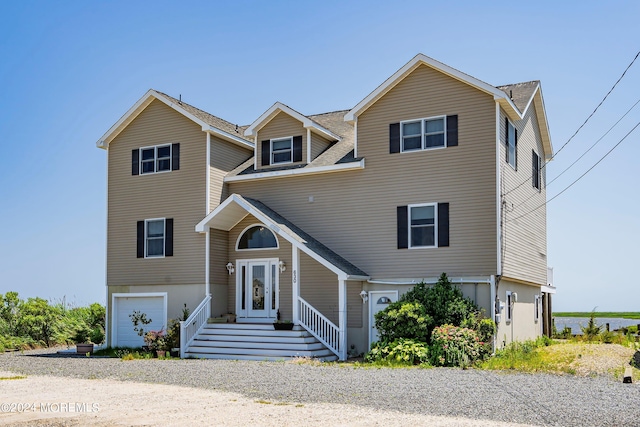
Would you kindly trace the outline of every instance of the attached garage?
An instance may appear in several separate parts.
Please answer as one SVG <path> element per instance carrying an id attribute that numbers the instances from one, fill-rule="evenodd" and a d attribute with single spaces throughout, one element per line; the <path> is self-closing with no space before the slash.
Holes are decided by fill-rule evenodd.
<path id="1" fill-rule="evenodd" d="M 130 316 L 134 311 L 139 311 L 146 314 L 146 318 L 152 321 L 148 325 L 144 326 L 145 331 L 167 329 L 167 293 L 117 293 L 112 295 L 112 326 L 111 347 L 141 347 L 144 343 L 143 339 L 134 329 Z"/>

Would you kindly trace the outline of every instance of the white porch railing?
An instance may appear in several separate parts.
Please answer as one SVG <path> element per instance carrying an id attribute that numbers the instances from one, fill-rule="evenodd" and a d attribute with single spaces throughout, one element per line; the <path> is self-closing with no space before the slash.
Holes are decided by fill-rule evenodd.
<path id="1" fill-rule="evenodd" d="M 192 343 L 194 338 L 202 326 L 207 323 L 207 321 L 210 316 L 210 306 L 211 296 L 209 293 L 205 298 L 191 314 L 186 321 L 180 321 L 180 357 L 183 358 L 188 347 Z"/>
<path id="2" fill-rule="evenodd" d="M 332 322 L 302 298 L 298 296 L 300 312 L 300 325 L 315 337 L 340 358 L 344 359 L 344 349 L 341 348 L 340 329 Z"/>

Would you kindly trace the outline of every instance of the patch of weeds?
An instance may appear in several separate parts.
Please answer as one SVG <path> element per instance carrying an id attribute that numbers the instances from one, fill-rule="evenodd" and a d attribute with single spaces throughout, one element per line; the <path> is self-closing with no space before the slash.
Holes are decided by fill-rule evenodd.
<path id="1" fill-rule="evenodd" d="M 552 349 L 558 346 L 551 345 L 545 340 L 539 339 L 535 341 L 515 342 L 511 344 L 504 349 L 497 352 L 494 356 L 478 365 L 481 369 L 496 370 L 515 370 L 527 372 L 553 372 L 575 374 L 575 369 L 569 365 L 575 360 L 576 355 L 570 352 L 554 351 Z"/>
<path id="2" fill-rule="evenodd" d="M 305 406 L 302 404 L 296 404 L 295 407 L 297 408 L 301 408 Z"/>
<path id="3" fill-rule="evenodd" d="M 26 379 L 27 377 L 28 376 L 15 375 L 17 376 L 4 377 L 0 377 L 0 380 L 15 380 Z"/>
<path id="4" fill-rule="evenodd" d="M 257 400 L 255 400 L 255 403 L 264 404 L 272 404 L 272 402 L 261 399 Z"/>
<path id="5" fill-rule="evenodd" d="M 287 406 L 291 405 L 290 403 L 286 402 L 280 402 L 273 404 L 276 406 Z"/>

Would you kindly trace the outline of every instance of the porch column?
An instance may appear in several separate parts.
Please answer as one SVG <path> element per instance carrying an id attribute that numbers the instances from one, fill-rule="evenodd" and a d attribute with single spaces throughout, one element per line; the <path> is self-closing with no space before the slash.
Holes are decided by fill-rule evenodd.
<path id="1" fill-rule="evenodd" d="M 293 320 L 292 318 L 294 324 L 299 324 L 300 320 L 300 313 L 299 309 L 300 305 L 298 300 L 300 293 L 300 263 L 299 250 L 296 246 L 292 245 L 292 264 L 291 268 L 292 280 L 292 295 L 293 311 L 292 309 L 293 316 Z"/>
<path id="2" fill-rule="evenodd" d="M 339 278 L 338 300 L 339 314 L 339 326 L 339 336 L 340 360 L 346 360 L 347 350 L 347 301 L 346 280 L 342 278 Z"/>

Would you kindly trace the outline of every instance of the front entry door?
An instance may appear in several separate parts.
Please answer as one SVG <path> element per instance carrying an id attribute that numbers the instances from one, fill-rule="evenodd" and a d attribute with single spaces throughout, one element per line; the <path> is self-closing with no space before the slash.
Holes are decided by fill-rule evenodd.
<path id="1" fill-rule="evenodd" d="M 237 308 L 238 320 L 245 319 L 248 321 L 271 321 L 276 318 L 278 307 L 278 283 L 277 270 L 278 264 L 277 260 L 248 260 L 238 262 L 238 272 L 237 301 L 238 301 Z"/>
<path id="2" fill-rule="evenodd" d="M 377 328 L 375 326 L 375 314 L 385 309 L 389 304 L 398 300 L 398 290 L 392 290 L 390 291 L 369 291 L 368 295 L 369 297 L 369 347 L 371 343 L 377 341 L 379 337 Z"/>

